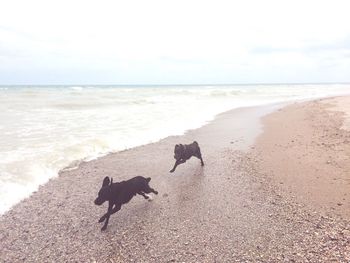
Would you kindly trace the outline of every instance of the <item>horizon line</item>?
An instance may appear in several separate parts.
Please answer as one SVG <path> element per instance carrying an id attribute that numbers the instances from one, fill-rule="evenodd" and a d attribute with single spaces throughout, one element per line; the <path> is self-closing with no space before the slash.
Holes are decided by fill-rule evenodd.
<path id="1" fill-rule="evenodd" d="M 109 86 L 132 87 L 148 87 L 177 86 L 242 86 L 265 85 L 319 85 L 324 84 L 322 85 L 331 84 L 350 84 L 350 80 L 349 82 L 288 82 L 274 82 L 270 83 L 266 82 L 256 83 L 235 83 L 215 84 L 211 83 L 205 84 L 153 84 L 95 84 L 81 84 L 77 83 L 65 84 L 0 84 L 0 87 L 7 86 Z"/>

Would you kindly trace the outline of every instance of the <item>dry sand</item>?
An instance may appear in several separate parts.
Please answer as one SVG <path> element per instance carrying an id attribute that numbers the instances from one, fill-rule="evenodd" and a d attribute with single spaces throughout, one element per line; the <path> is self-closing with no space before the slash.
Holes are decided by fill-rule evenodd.
<path id="1" fill-rule="evenodd" d="M 258 119 L 278 106 L 242 109 L 221 114 L 215 121 L 199 129 L 191 131 L 182 136 L 173 136 L 152 144 L 113 154 L 81 165 L 75 170 L 62 172 L 57 179 L 52 180 L 29 198 L 17 205 L 0 219 L 0 262 L 7 262 L 236 262 L 350 262 L 350 229 L 348 217 L 336 209 L 326 215 L 312 200 L 293 197 L 304 192 L 295 187 L 296 181 L 287 177 L 295 174 L 284 172 L 282 177 L 279 172 L 283 163 L 278 159 L 273 159 L 272 152 L 278 151 L 276 158 L 285 155 L 294 144 L 281 146 L 275 130 L 288 124 L 293 112 L 298 109 L 304 118 L 295 123 L 307 121 L 307 116 L 320 116 L 332 114 L 336 130 L 341 123 L 344 114 L 328 111 L 329 106 L 323 102 L 309 102 L 288 107 L 267 116 L 264 120 L 264 133 L 260 135 L 255 146 L 251 146 L 262 127 Z M 101 225 L 96 222 L 106 210 L 106 205 L 99 207 L 92 204 L 105 174 L 111 176 L 117 181 L 139 175 L 152 177 L 151 186 L 160 192 L 151 203 L 140 197 L 136 197 L 111 218 L 106 232 L 100 232 Z M 174 174 L 168 174 L 173 164 L 173 148 L 176 143 L 188 143 L 196 139 L 202 148 L 205 166 L 201 168 L 199 160 L 193 159 L 178 167 Z M 315 133 L 326 134 L 328 144 L 329 126 L 322 122 L 321 128 L 311 129 L 304 141 Z M 325 147 L 325 151 L 334 146 L 320 146 L 310 142 L 307 155 L 316 147 Z M 326 194 L 338 200 L 334 189 Z M 287 129 L 288 136 L 293 136 L 295 129 Z M 320 170 L 331 164 L 326 162 L 320 164 Z M 279 123 L 273 130 L 273 120 Z M 286 170 L 292 170 L 287 163 Z M 347 205 L 343 199 L 343 209 Z M 338 165 L 344 165 L 336 159 Z M 350 152 L 343 148 L 345 154 Z"/>
<path id="2" fill-rule="evenodd" d="M 334 98 L 292 105 L 284 108 L 275 113 L 264 118 L 264 132 L 257 140 L 256 150 L 260 152 L 261 169 L 265 171 L 279 183 L 282 192 L 315 209 L 328 215 L 337 214 L 350 221 L 350 125 L 350 97 L 338 97 Z"/>

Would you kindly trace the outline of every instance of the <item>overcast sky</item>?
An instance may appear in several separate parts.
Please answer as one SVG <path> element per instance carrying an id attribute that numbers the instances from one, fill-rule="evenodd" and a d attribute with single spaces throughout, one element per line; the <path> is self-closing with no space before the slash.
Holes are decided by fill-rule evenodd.
<path id="1" fill-rule="evenodd" d="M 67 0 L 30 0 L 0 0 L 0 84 L 208 84 L 241 83 L 340 82 L 350 82 L 350 1 L 276 0 L 213 1 L 175 0 L 107 1 Z"/>

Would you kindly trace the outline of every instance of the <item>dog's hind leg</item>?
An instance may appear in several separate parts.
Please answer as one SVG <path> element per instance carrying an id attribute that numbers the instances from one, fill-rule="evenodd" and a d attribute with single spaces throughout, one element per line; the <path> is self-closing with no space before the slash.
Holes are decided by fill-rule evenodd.
<path id="1" fill-rule="evenodd" d="M 150 188 L 151 192 L 152 192 L 157 195 L 158 195 L 158 191 L 157 191 L 152 188 Z"/>
<path id="2" fill-rule="evenodd" d="M 149 199 L 149 196 L 144 193 L 141 191 L 139 192 L 138 193 L 138 194 L 143 196 L 145 199 Z"/>
<path id="3" fill-rule="evenodd" d="M 201 164 L 203 167 L 204 165 L 204 164 L 200 150 L 198 150 L 198 151 L 195 155 L 199 160 L 200 158 Z"/>
<path id="4" fill-rule="evenodd" d="M 149 193 L 153 193 L 157 195 L 158 193 L 158 192 L 149 186 L 147 185 L 145 189 L 144 188 L 144 192 L 148 194 Z"/>
<path id="5" fill-rule="evenodd" d="M 148 182 L 144 184 L 143 187 L 142 192 L 147 193 L 145 194 L 153 193 L 157 195 L 158 193 L 158 192 L 149 186 L 149 182 Z"/>

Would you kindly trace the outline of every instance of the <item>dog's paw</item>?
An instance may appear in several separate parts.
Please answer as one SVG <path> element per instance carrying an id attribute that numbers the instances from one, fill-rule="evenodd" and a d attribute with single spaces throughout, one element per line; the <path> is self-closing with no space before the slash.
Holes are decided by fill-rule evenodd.
<path id="1" fill-rule="evenodd" d="M 103 215 L 99 220 L 98 222 L 101 223 L 105 220 L 105 217 Z"/>
<path id="2" fill-rule="evenodd" d="M 158 195 L 158 191 L 154 191 L 155 194 Z"/>
<path id="3" fill-rule="evenodd" d="M 101 231 L 105 231 L 107 228 L 106 224 L 105 227 L 104 225 L 101 229 Z"/>
<path id="4" fill-rule="evenodd" d="M 173 169 L 168 172 L 172 173 L 176 170 Z"/>

